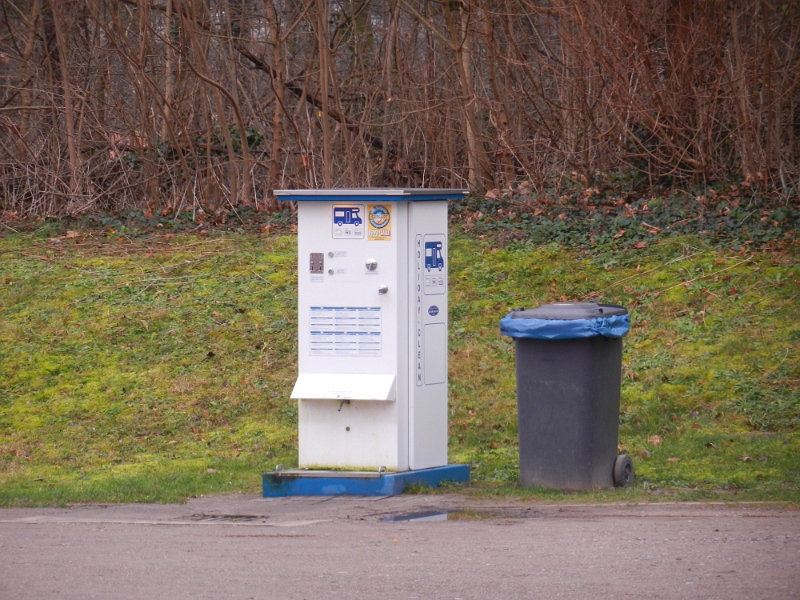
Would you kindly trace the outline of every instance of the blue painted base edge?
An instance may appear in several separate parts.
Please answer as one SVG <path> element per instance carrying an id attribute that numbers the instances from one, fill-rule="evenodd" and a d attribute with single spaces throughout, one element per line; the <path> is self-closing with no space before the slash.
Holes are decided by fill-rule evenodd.
<path id="1" fill-rule="evenodd" d="M 410 486 L 419 485 L 437 488 L 441 483 L 449 481 L 457 483 L 468 482 L 470 478 L 469 465 L 458 464 L 419 470 L 394 473 L 383 473 L 376 477 L 348 477 L 346 472 L 331 472 L 331 477 L 305 477 L 295 474 L 287 475 L 282 472 L 272 472 L 263 474 L 263 497 L 304 496 L 334 496 L 343 495 L 366 496 L 387 496 L 401 494 Z"/>

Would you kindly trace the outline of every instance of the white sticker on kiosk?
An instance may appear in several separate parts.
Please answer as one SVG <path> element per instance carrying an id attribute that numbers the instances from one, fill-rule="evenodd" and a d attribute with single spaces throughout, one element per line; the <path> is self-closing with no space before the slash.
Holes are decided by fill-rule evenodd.
<path id="1" fill-rule="evenodd" d="M 332 209 L 332 237 L 336 239 L 364 239 L 365 226 L 364 222 L 365 216 L 365 209 L 364 205 L 334 205 Z"/>

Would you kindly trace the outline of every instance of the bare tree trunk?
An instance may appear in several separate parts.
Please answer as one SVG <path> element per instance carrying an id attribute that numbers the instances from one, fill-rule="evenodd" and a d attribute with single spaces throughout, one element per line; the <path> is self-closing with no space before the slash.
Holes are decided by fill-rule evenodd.
<path id="1" fill-rule="evenodd" d="M 251 184 L 251 164 L 249 150 L 248 132 L 243 120 L 239 92 L 239 80 L 235 62 L 227 52 L 232 52 L 232 43 L 233 35 L 231 19 L 231 3 L 226 0 L 224 6 L 226 17 L 226 37 L 224 42 L 218 42 L 215 46 L 224 69 L 227 73 L 230 85 L 229 98 L 232 105 L 240 132 L 242 151 L 242 201 L 244 205 L 252 205 Z"/>
<path id="2" fill-rule="evenodd" d="M 274 191 L 279 185 L 283 152 L 285 101 L 285 69 L 283 57 L 283 46 L 277 11 L 272 0 L 264 0 L 269 29 L 268 36 L 268 43 L 272 46 L 273 64 L 273 75 L 270 79 L 273 93 L 275 97 L 275 103 L 273 116 L 272 143 L 268 180 L 271 209 L 277 209 L 277 202 L 274 195 Z"/>
<path id="3" fill-rule="evenodd" d="M 216 106 L 218 124 L 225 141 L 229 162 L 228 167 L 230 191 L 228 200 L 234 207 L 238 202 L 239 191 L 238 184 L 238 169 L 236 163 L 236 157 L 230 132 L 225 115 L 225 109 L 222 100 L 223 93 L 232 104 L 242 138 L 242 152 L 245 157 L 249 157 L 247 143 L 247 135 L 239 109 L 232 96 L 224 87 L 212 78 L 210 68 L 206 56 L 206 50 L 199 42 L 194 32 L 194 21 L 197 17 L 193 15 L 191 24 L 177 2 L 181 18 L 181 25 L 186 29 L 195 49 L 195 55 L 199 61 L 204 73 L 200 73 L 188 60 L 187 65 L 200 80 L 211 86 Z M 249 193 L 249 177 L 246 177 L 244 187 L 245 193 Z M 245 164 L 249 164 L 249 160 L 245 160 Z"/>
<path id="4" fill-rule="evenodd" d="M 512 145 L 516 147 L 516 142 L 513 138 L 513 133 L 509 125 L 509 121 L 505 105 L 504 95 L 501 89 L 496 68 L 499 58 L 494 38 L 494 28 L 489 10 L 489 2 L 483 0 L 480 17 L 486 50 L 487 58 L 487 72 L 492 94 L 492 106 L 495 117 L 495 124 L 499 144 L 501 148 L 500 153 L 500 160 L 506 186 L 510 186 L 515 179 L 514 170 Z"/>
<path id="5" fill-rule="evenodd" d="M 162 122 L 161 135 L 162 139 L 166 139 L 168 135 L 168 121 L 173 118 L 172 103 L 174 95 L 175 80 L 174 73 L 174 52 L 171 45 L 178 41 L 174 39 L 172 30 L 173 26 L 172 16 L 173 8 L 173 4 L 172 0 L 166 0 L 164 21 L 165 37 L 170 43 L 165 46 L 165 90 L 163 106 L 163 111 L 164 117 Z"/>
<path id="6" fill-rule="evenodd" d="M 31 94 L 29 81 L 34 80 L 36 75 L 35 71 L 30 64 L 33 51 L 36 43 L 38 26 L 41 10 L 41 0 L 34 0 L 28 20 L 28 30 L 26 43 L 22 54 L 21 61 L 23 67 L 22 71 L 23 77 L 29 74 L 25 83 L 20 93 L 21 102 L 21 106 L 25 109 L 31 105 Z M 19 129 L 20 135 L 20 154 L 24 156 L 25 139 L 28 133 L 30 117 L 30 111 L 24 109 L 21 113 Z"/>
<path id="7" fill-rule="evenodd" d="M 389 0 L 390 7 L 387 13 L 389 21 L 386 35 L 382 77 L 384 86 L 383 125 L 384 123 L 383 135 L 386 139 L 396 103 L 393 97 L 393 86 L 395 62 L 395 46 L 397 34 L 399 5 L 397 0 Z M 385 185 L 385 181 L 389 151 L 389 144 L 385 138 L 381 153 L 381 158 L 379 170 L 377 177 L 378 185 Z"/>
<path id="8" fill-rule="evenodd" d="M 65 114 L 70 172 L 70 190 L 73 195 L 78 193 L 80 185 L 79 177 L 80 169 L 80 161 L 75 134 L 75 126 L 72 101 L 73 93 L 69 73 L 68 41 L 60 11 L 60 3 L 49 0 L 53 18 L 53 23 L 57 39 L 62 90 Z"/>
<path id="9" fill-rule="evenodd" d="M 317 22 L 316 26 L 318 42 L 319 60 L 320 99 L 322 106 L 320 117 L 322 125 L 323 137 L 323 187 L 330 188 L 333 184 L 333 177 L 331 145 L 331 137 L 329 117 L 329 74 L 330 50 L 328 36 L 328 0 L 316 0 L 317 14 Z"/>
<path id="10" fill-rule="evenodd" d="M 461 10 L 460 31 L 457 31 L 450 5 L 445 2 L 444 9 L 452 46 L 455 56 L 455 64 L 461 87 L 461 105 L 464 119 L 469 163 L 469 182 L 471 187 L 481 189 L 490 183 L 492 179 L 490 171 L 480 139 L 475 113 L 475 97 L 472 79 L 472 63 L 469 40 L 469 14 Z"/>

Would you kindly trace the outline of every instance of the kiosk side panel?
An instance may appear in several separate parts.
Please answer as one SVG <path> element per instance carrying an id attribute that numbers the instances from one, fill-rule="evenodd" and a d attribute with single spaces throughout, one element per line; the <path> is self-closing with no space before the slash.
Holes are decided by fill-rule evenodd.
<path id="1" fill-rule="evenodd" d="M 412 259 L 409 268 L 409 330 L 409 357 L 411 361 L 409 376 L 409 463 L 411 469 L 422 469 L 447 465 L 447 414 L 448 294 L 447 283 L 448 273 L 447 202 L 412 202 L 409 211 L 409 246 Z"/>

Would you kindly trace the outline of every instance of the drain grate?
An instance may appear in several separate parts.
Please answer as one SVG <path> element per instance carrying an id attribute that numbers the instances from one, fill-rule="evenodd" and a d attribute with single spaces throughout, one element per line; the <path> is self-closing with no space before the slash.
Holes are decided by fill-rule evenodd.
<path id="1" fill-rule="evenodd" d="M 266 521 L 269 517 L 265 515 L 255 514 L 229 514 L 207 513 L 197 513 L 188 517 L 184 517 L 185 520 L 200 522 L 247 522 Z"/>

